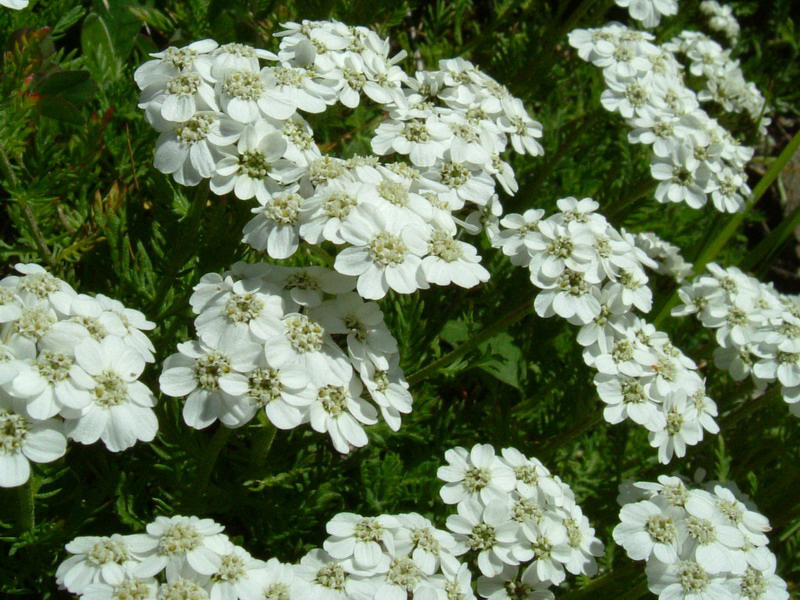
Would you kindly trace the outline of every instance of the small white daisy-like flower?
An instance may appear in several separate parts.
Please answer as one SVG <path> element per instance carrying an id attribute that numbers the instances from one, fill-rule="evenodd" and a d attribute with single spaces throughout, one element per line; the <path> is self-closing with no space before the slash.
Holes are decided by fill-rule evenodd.
<path id="1" fill-rule="evenodd" d="M 200 519 L 195 516 L 174 516 L 169 518 L 160 516 L 146 527 L 147 533 L 130 536 L 131 543 L 141 554 L 141 561 L 133 570 L 138 577 L 153 577 L 166 569 L 167 580 L 171 580 L 183 576 L 210 576 L 219 571 L 222 564 L 222 556 L 228 552 L 230 544 L 222 526 L 209 519 Z"/>
<path id="2" fill-rule="evenodd" d="M 62 432 L 62 423 L 53 419 L 34 421 L 12 411 L 0 400 L 0 487 L 14 487 L 24 484 L 30 477 L 30 462 L 47 463 L 56 460 L 66 453 L 66 440 Z"/>
<path id="3" fill-rule="evenodd" d="M 506 565 L 515 565 L 520 563 L 514 553 L 521 545 L 519 524 L 510 519 L 510 506 L 503 500 L 491 500 L 485 506 L 476 498 L 468 498 L 458 504 L 457 508 L 458 514 L 448 516 L 447 527 L 454 533 L 457 540 L 467 545 L 468 548 L 479 553 L 477 560 L 481 573 L 489 578 L 500 574 Z"/>
<path id="4" fill-rule="evenodd" d="M 368 299 L 381 299 L 390 288 L 400 293 L 406 294 L 428 287 L 421 268 L 421 258 L 427 251 L 424 228 L 410 221 L 386 221 L 382 214 L 369 205 L 363 205 L 353 212 L 342 228 L 342 236 L 353 246 L 345 249 L 336 256 L 335 269 L 346 275 L 358 276 L 357 289 L 361 296 Z"/>
<path id="5" fill-rule="evenodd" d="M 317 549 L 311 551 L 302 558 L 299 565 L 295 566 L 295 578 L 299 585 L 294 597 L 298 600 L 348 600 L 353 587 L 353 581 L 344 568 L 341 562 L 332 558 L 323 550 Z"/>
<path id="6" fill-rule="evenodd" d="M 318 388 L 311 387 L 301 394 L 308 406 L 310 424 L 315 431 L 329 434 L 336 450 L 346 455 L 352 448 L 362 447 L 368 443 L 368 438 L 361 425 L 371 425 L 377 423 L 377 411 L 373 406 L 361 397 L 363 386 L 357 377 L 351 377 L 349 383 L 344 385 L 326 384 Z"/>
<path id="7" fill-rule="evenodd" d="M 183 409 L 183 418 L 188 425 L 197 429 L 205 428 L 226 413 L 227 398 L 247 395 L 249 384 L 246 374 L 258 366 L 258 357 L 263 351 L 261 346 L 253 342 L 241 331 L 231 330 L 223 335 L 216 346 L 210 346 L 198 341 L 186 342 L 178 345 L 179 352 L 167 358 L 158 381 L 162 392 L 173 397 L 187 396 Z"/>
<path id="8" fill-rule="evenodd" d="M 389 565 L 389 558 L 395 554 L 394 536 L 393 532 L 399 525 L 394 517 L 386 515 L 375 517 L 364 517 L 351 513 L 339 513 L 327 523 L 326 530 L 330 535 L 323 545 L 324 550 L 337 560 L 352 562 L 352 569 L 356 571 L 366 571 L 372 573 L 385 572 Z"/>
<path id="9" fill-rule="evenodd" d="M 91 444 L 101 439 L 109 450 L 116 452 L 127 449 L 139 441 L 152 441 L 158 428 L 158 421 L 152 409 L 156 402 L 155 395 L 138 379 L 144 368 L 144 360 L 138 352 L 125 344 L 120 338 L 108 336 L 99 343 L 92 339 L 83 340 L 75 349 L 76 362 L 93 380 L 94 384 L 89 391 L 89 403 L 78 409 L 65 408 L 62 412 L 66 420 L 65 426 L 68 436 L 84 444 Z"/>
<path id="10" fill-rule="evenodd" d="M 495 499 L 503 499 L 517 485 L 514 471 L 503 463 L 495 454 L 493 446 L 486 444 L 476 444 L 469 452 L 461 447 L 450 449 L 445 454 L 448 465 L 438 468 L 437 477 L 448 483 L 439 491 L 443 501 L 448 504 L 460 503 L 466 499 L 478 497 L 485 503 Z"/>
<path id="11" fill-rule="evenodd" d="M 76 538 L 66 545 L 66 550 L 73 555 L 60 564 L 56 572 L 56 582 L 74 594 L 80 594 L 92 583 L 120 584 L 126 577 L 126 566 L 139 559 L 132 544 L 130 537 L 114 534 L 108 537 L 88 536 Z"/>

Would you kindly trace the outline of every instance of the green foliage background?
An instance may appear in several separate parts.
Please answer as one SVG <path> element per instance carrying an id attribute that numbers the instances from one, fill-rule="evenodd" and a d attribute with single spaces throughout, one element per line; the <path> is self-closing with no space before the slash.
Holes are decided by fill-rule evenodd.
<path id="1" fill-rule="evenodd" d="M 331 18 L 373 27 L 410 53 L 430 69 L 442 58 L 465 56 L 521 97 L 545 128 L 543 159 L 515 158 L 520 193 L 503 201 L 506 211 L 554 207 L 556 198 L 593 196 L 616 227 L 653 231 L 682 247 L 691 261 L 729 218 L 712 211 L 659 205 L 647 197 L 652 188 L 644 149 L 629 145 L 621 120 L 602 111 L 598 99 L 604 83 L 597 69 L 581 62 L 566 43 L 566 32 L 577 26 L 595 26 L 626 15 L 606 0 L 321 0 L 280 2 L 273 0 L 176 0 L 138 3 L 120 0 L 33 0 L 27 11 L 0 10 L 0 48 L 4 49 L 0 79 L 0 254 L 6 274 L 17 260 L 41 262 L 82 292 L 102 292 L 146 313 L 158 326 L 153 335 L 159 359 L 142 378 L 155 391 L 160 363 L 180 342 L 193 336 L 188 298 L 202 273 L 227 269 L 235 260 L 260 260 L 238 240 L 251 206 L 232 197 L 219 198 L 179 186 L 151 166 L 156 133 L 143 119 L 132 74 L 150 52 L 207 37 L 274 48 L 270 35 L 288 20 Z M 743 407 L 739 401 L 749 390 L 707 365 L 713 341 L 690 321 L 667 320 L 662 324 L 676 344 L 699 362 L 722 412 L 722 434 L 708 439 L 670 467 L 659 466 L 642 430 L 625 425 L 609 426 L 598 417 L 601 410 L 570 325 L 529 315 L 412 387 L 416 408 L 398 433 L 372 427 L 369 446 L 343 458 L 332 450 L 325 437 L 303 428 L 278 434 L 265 465 L 254 461 L 264 429 L 257 423 L 236 431 L 222 451 L 205 498 L 194 493 L 197 474 L 214 432 L 192 430 L 182 424 L 179 400 L 160 398 L 158 440 L 119 454 L 73 443 L 65 458 L 38 471 L 35 529 L 19 534 L 16 490 L 0 490 L 0 595 L 50 599 L 68 597 L 55 587 L 54 568 L 65 556 L 63 545 L 77 535 L 137 532 L 157 514 L 192 513 L 215 518 L 255 556 L 293 561 L 325 539 L 324 522 L 341 510 L 370 514 L 418 511 L 442 524 L 448 510 L 439 500 L 435 472 L 447 448 L 481 442 L 514 447 L 538 457 L 572 486 L 608 550 L 601 567 L 615 574 L 586 589 L 582 579 L 565 586 L 568 597 L 621 598 L 642 574 L 610 541 L 617 514 L 616 487 L 625 478 L 650 479 L 674 469 L 691 477 L 701 467 L 712 478 L 735 480 L 772 520 L 771 546 L 779 558 L 779 573 L 793 586 L 800 578 L 800 428 L 778 397 Z M 400 346 L 405 371 L 413 374 L 533 298 L 527 274 L 484 245 L 482 252 L 493 279 L 475 290 L 433 289 L 407 297 L 390 296 L 381 303 Z M 738 48 L 746 76 L 758 84 L 779 117 L 773 133 L 779 147 L 800 112 L 800 38 L 795 0 L 733 1 L 744 32 Z M 369 130 L 381 115 L 372 107 L 336 108 L 311 121 L 323 150 L 342 156 L 369 151 Z M 702 25 L 695 0 L 682 0 L 680 15 L 660 27 L 659 40 Z M 740 234 L 724 247 L 719 261 L 734 265 L 748 257 L 748 241 Z M 669 282 L 655 279 L 657 312 L 673 289 Z M 755 272 L 766 273 L 773 252 L 757 256 L 748 265 Z M 762 172 L 772 159 L 756 158 L 755 169 Z M 756 211 L 747 220 L 758 223 L 765 215 Z"/>

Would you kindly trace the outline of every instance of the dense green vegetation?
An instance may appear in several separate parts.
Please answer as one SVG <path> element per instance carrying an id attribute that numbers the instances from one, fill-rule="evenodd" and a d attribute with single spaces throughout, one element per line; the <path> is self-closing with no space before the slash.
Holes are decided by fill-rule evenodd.
<path id="1" fill-rule="evenodd" d="M 463 56 L 510 88 L 544 126 L 545 157 L 513 159 L 521 190 L 512 198 L 502 198 L 506 212 L 554 208 L 557 198 L 592 196 L 614 225 L 633 231 L 653 231 L 682 248 L 686 260 L 694 261 L 732 217 L 713 210 L 655 203 L 646 150 L 628 144 L 622 120 L 599 106 L 603 82 L 598 69 L 579 60 L 565 40 L 569 30 L 627 18 L 612 2 L 535 0 L 367 1 L 176 0 L 153 2 L 43 0 L 22 11 L 0 10 L 0 185 L 0 256 L 5 276 L 15 262 L 38 262 L 82 292 L 102 292 L 142 311 L 158 325 L 152 336 L 159 355 L 142 380 L 157 391 L 160 362 L 193 333 L 188 297 L 201 275 L 261 257 L 240 242 L 242 225 L 251 217 L 249 202 L 212 196 L 203 211 L 192 210 L 194 189 L 182 187 L 152 167 L 156 134 L 141 115 L 133 72 L 153 51 L 207 37 L 275 49 L 271 33 L 290 20 L 333 18 L 374 28 L 414 59 L 433 68 L 439 59 Z M 266 465 L 254 467 L 250 460 L 260 425 L 237 429 L 220 454 L 206 497 L 195 495 L 197 469 L 215 432 L 189 430 L 180 418 L 181 401 L 160 396 L 158 408 L 160 431 L 156 441 L 112 456 L 104 447 L 72 444 L 65 458 L 38 470 L 35 528 L 19 533 L 16 490 L 0 488 L 0 596 L 60 598 L 53 575 L 66 542 L 79 535 L 137 532 L 157 514 L 196 514 L 214 518 L 255 555 L 293 561 L 325 539 L 324 524 L 339 510 L 373 514 L 415 510 L 442 524 L 448 510 L 439 500 L 435 473 L 447 448 L 480 442 L 513 447 L 538 458 L 571 485 L 608 550 L 600 562 L 605 571 L 633 567 L 609 535 L 618 518 L 617 487 L 625 479 L 643 480 L 674 471 L 693 477 L 702 468 L 713 478 L 736 481 L 772 521 L 771 548 L 779 558 L 779 574 L 791 584 L 800 581 L 800 428 L 779 397 L 731 412 L 749 386 L 735 382 L 710 364 L 713 337 L 689 320 L 663 319 L 659 324 L 682 350 L 696 360 L 720 409 L 722 430 L 667 467 L 660 466 L 640 427 L 606 424 L 571 325 L 529 314 L 435 371 L 413 375 L 532 299 L 535 293 L 527 274 L 482 240 L 481 254 L 493 278 L 475 289 L 434 288 L 407 296 L 390 295 L 380 303 L 400 347 L 403 367 L 412 384 L 415 408 L 397 434 L 385 427 L 371 428 L 369 445 L 344 457 L 333 451 L 327 438 L 306 428 L 278 433 Z M 774 112 L 773 145 L 759 146 L 749 175 L 754 186 L 797 128 L 800 109 L 800 34 L 793 0 L 731 2 L 743 31 L 736 50 L 746 76 L 760 87 Z M 345 157 L 369 151 L 370 132 L 381 115 L 372 105 L 352 110 L 337 106 L 309 119 L 323 151 Z M 756 256 L 749 253 L 761 238 L 747 240 L 743 225 L 714 258 L 725 266 L 743 263 L 764 279 L 786 236 L 774 235 Z M 702 24 L 695 2 L 686 0 L 679 14 L 658 28 L 659 41 Z M 746 216 L 745 224 L 782 219 L 780 187 Z M 609 577 L 592 598 L 619 598 L 630 582 Z M 674 289 L 674 282 L 654 278 L 656 318 Z M 299 254 L 289 264 L 310 264 L 317 258 Z"/>

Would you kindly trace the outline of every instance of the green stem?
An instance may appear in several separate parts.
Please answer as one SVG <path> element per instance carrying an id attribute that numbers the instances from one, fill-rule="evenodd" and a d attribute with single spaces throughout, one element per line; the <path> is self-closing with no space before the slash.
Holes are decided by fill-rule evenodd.
<path id="1" fill-rule="evenodd" d="M 468 353 L 524 317 L 528 315 L 533 309 L 533 302 L 529 297 L 522 304 L 494 322 L 475 335 L 469 340 L 430 364 L 407 377 L 407 382 L 413 385 L 428 378 L 460 357 Z"/>
<path id="2" fill-rule="evenodd" d="M 598 591 L 606 591 L 607 588 L 616 589 L 622 580 L 629 580 L 634 577 L 634 582 L 642 575 L 633 574 L 636 567 L 636 563 L 629 561 L 621 567 L 608 572 L 590 582 L 585 586 L 561 596 L 559 600 L 581 600 L 608 597 L 614 597 L 609 594 L 598 594 Z"/>
<path id="3" fill-rule="evenodd" d="M 267 419 L 262 410 L 259 414 L 259 419 L 261 422 L 255 435 L 251 449 L 251 464 L 254 469 L 261 469 L 265 464 L 277 432 L 277 428 L 270 422 Z"/>
<path id="4" fill-rule="evenodd" d="M 195 495 L 198 501 L 202 501 L 206 491 L 215 465 L 219 454 L 231 435 L 232 430 L 220 424 L 206 449 L 198 469 L 197 479 L 195 484 L 192 489 L 192 494 Z"/>
<path id="5" fill-rule="evenodd" d="M 699 254 L 694 265 L 693 272 L 696 276 L 703 272 L 707 264 L 715 259 L 730 239 L 736 232 L 748 214 L 755 206 L 770 186 L 780 174 L 783 169 L 800 147 L 800 131 L 798 131 L 789 143 L 771 165 L 767 172 L 760 180 L 754 189 L 751 197 L 747 202 L 744 209 L 731 217 L 720 232 L 703 249 Z M 657 328 L 667 316 L 678 301 L 678 295 L 676 290 L 657 314 L 653 323 Z"/>
<path id="6" fill-rule="evenodd" d="M 32 531 L 35 524 L 35 484 L 33 474 L 31 474 L 27 482 L 17 488 L 18 500 L 18 521 L 19 527 L 22 532 Z"/>
<path id="7" fill-rule="evenodd" d="M 599 425 L 604 421 L 603 412 L 602 408 L 598 408 L 596 412 L 591 413 L 581 421 L 573 426 L 570 430 L 562 434 L 551 442 L 547 442 L 545 447 L 536 454 L 540 458 L 552 457 L 557 451 L 570 442 Z"/>
<path id="8" fill-rule="evenodd" d="M 630 192 L 619 201 L 610 203 L 608 208 L 604 213 L 607 218 L 612 219 L 620 215 L 633 204 L 642 198 L 651 194 L 658 185 L 658 181 L 653 180 L 651 176 L 633 186 Z"/>

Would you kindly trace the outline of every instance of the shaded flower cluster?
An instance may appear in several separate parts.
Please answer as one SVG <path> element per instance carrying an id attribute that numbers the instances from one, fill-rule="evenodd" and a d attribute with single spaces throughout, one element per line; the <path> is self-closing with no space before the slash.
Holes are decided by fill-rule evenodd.
<path id="1" fill-rule="evenodd" d="M 634 314 L 633 309 L 650 312 L 652 297 L 644 267 L 656 268 L 658 264 L 637 246 L 633 235 L 615 230 L 602 215 L 595 212 L 599 205 L 592 199 L 563 198 L 558 201 L 559 212 L 545 218 L 543 210 L 530 210 L 522 215 L 508 214 L 500 222 L 505 228 L 492 240 L 515 264 L 527 266 L 531 273 L 531 282 L 542 290 L 535 298 L 534 306 L 538 316 L 547 317 L 557 315 L 580 327 L 577 340 L 584 348 L 583 357 L 586 364 L 597 371 L 593 381 L 601 400 L 607 404 L 602 415 L 611 424 L 629 419 L 647 429 L 651 446 L 658 449 L 659 460 L 663 463 L 685 455 L 687 445 L 694 445 L 703 439 L 704 431 L 716 434 L 719 430 L 714 418 L 717 414 L 716 404 L 706 395 L 704 379 L 697 373 L 695 363 L 671 343 L 668 336 Z"/>
<path id="2" fill-rule="evenodd" d="M 88 445 L 100 440 L 113 452 L 125 450 L 139 441 L 152 441 L 159 426 L 152 408 L 157 401 L 150 390 L 138 380 L 147 362 L 153 362 L 153 346 L 144 332 L 155 327 L 141 313 L 101 294 L 93 296 L 78 293 L 65 282 L 35 264 L 16 264 L 17 274 L 0 279 L 0 487 L 18 486 L 26 482 L 30 474 L 29 462 L 48 463 L 64 455 L 67 437 Z"/>
<path id="3" fill-rule="evenodd" d="M 766 136 L 770 118 L 764 115 L 766 103 L 765 99 L 755 83 L 746 81 L 738 60 L 731 59 L 731 50 L 724 48 L 708 36 L 700 32 L 692 31 L 685 31 L 663 46 L 670 51 L 682 55 L 688 59 L 690 75 L 705 78 L 705 88 L 698 93 L 698 99 L 702 102 L 716 102 L 728 113 L 746 113 L 752 122 L 758 125 L 759 134 Z"/>
<path id="4" fill-rule="evenodd" d="M 753 157 L 753 148 L 740 143 L 715 119 L 700 107 L 700 102 L 711 98 L 706 93 L 697 94 L 686 85 L 682 66 L 675 57 L 675 44 L 655 45 L 653 35 L 613 23 L 602 28 L 588 30 L 578 29 L 569 33 L 569 41 L 582 59 L 602 68 L 607 89 L 601 94 L 601 102 L 606 110 L 620 113 L 631 129 L 628 136 L 629 143 L 651 145 L 651 175 L 659 182 L 654 196 L 658 202 L 684 202 L 693 208 L 701 208 L 710 199 L 717 210 L 724 212 L 740 212 L 751 192 L 746 182 L 745 164 Z M 720 63 L 727 62 L 727 56 L 719 56 Z M 757 113 L 763 112 L 763 101 Z"/>
<path id="5" fill-rule="evenodd" d="M 680 253 L 680 248 L 662 239 L 652 232 L 643 232 L 634 234 L 634 244 L 646 253 L 648 257 L 658 264 L 654 269 L 656 273 L 670 277 L 679 284 L 692 274 L 692 264 L 687 262 Z"/>
<path id="6" fill-rule="evenodd" d="M 699 598 L 742 600 L 785 600 L 789 598 L 785 582 L 775 574 L 776 559 L 767 547 L 770 528 L 768 520 L 756 510 L 734 485 L 711 481 L 702 489 L 691 489 L 680 477 L 660 476 L 657 482 L 640 482 L 622 487 L 620 521 L 613 533 L 614 541 L 623 547 L 630 558 L 647 562 L 646 571 L 649 590 L 664 600 L 687 600 Z"/>
<path id="7" fill-rule="evenodd" d="M 715 330 L 715 339 L 719 346 L 714 352 L 715 365 L 729 373 L 734 380 L 741 381 L 751 377 L 758 391 L 763 391 L 768 384 L 777 380 L 780 384 L 782 397 L 790 406 L 793 414 L 800 417 L 800 299 L 796 296 L 779 294 L 771 283 L 765 284 L 732 266 L 725 269 L 714 263 L 707 266 L 709 272 L 700 276 L 678 291 L 682 304 L 672 309 L 672 316 L 695 315 L 704 327 Z"/>
<path id="8" fill-rule="evenodd" d="M 366 302 L 354 291 L 356 280 L 323 267 L 291 268 L 272 265 L 237 263 L 229 273 L 204 275 L 189 301 L 196 316 L 195 324 L 199 340 L 179 343 L 178 352 L 166 359 L 160 381 L 161 391 L 173 397 L 186 397 L 182 414 L 187 425 L 201 430 L 218 420 L 229 429 L 247 424 L 261 409 L 272 424 L 284 431 L 308 422 L 315 431 L 329 434 L 336 450 L 345 453 L 368 442 L 363 426 L 377 423 L 378 407 L 386 423 L 395 431 L 400 428 L 401 416 L 411 411 L 413 401 L 399 364 L 398 344 L 387 328 L 381 310 L 375 302 Z M 363 397 L 366 392 L 374 405 Z"/>

